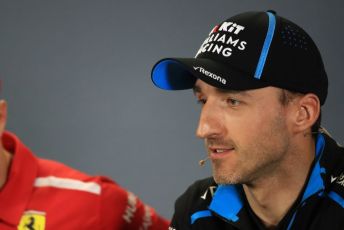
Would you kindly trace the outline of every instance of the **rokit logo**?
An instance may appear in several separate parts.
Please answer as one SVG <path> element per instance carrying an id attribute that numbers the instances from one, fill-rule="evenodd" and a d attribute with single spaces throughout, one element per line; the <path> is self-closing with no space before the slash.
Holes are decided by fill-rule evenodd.
<path id="1" fill-rule="evenodd" d="M 239 36 L 241 32 L 245 30 L 245 27 L 240 25 L 233 22 L 225 22 L 220 25 L 215 26 L 211 31 L 201 46 L 196 55 L 197 56 L 202 53 L 210 53 L 219 54 L 225 57 L 230 57 L 235 49 L 242 51 L 246 49 L 247 42 L 241 40 Z"/>
<path id="2" fill-rule="evenodd" d="M 232 22 L 225 22 L 219 27 L 219 31 L 223 31 L 232 32 L 235 34 L 240 34 L 238 33 L 245 29 L 246 28 L 242 26 Z"/>
<path id="3" fill-rule="evenodd" d="M 226 79 L 222 78 L 222 77 L 215 74 L 206 70 L 202 67 L 197 67 L 193 66 L 194 70 L 197 71 L 198 71 L 206 76 L 207 76 L 225 85 L 226 85 L 227 82 Z"/>

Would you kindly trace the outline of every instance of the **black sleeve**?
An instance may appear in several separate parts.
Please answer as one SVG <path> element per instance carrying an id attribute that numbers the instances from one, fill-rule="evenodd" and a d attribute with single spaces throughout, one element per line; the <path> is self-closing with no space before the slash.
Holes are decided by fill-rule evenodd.
<path id="1" fill-rule="evenodd" d="M 168 230 L 187 230 L 191 229 L 190 222 L 191 221 L 188 221 L 190 215 L 189 214 L 189 209 L 188 205 L 189 201 L 189 197 L 192 192 L 192 187 L 195 185 L 191 185 L 176 201 L 175 204 L 173 217 L 171 223 L 171 228 Z"/>
<path id="2" fill-rule="evenodd" d="M 213 178 L 209 178 L 197 181 L 193 184 L 176 200 L 175 205 L 175 209 L 174 213 L 169 230 L 191 230 L 191 216 L 198 208 L 198 207 L 203 204 L 199 204 L 200 200 L 200 196 L 204 193 L 210 185 L 214 184 Z"/>

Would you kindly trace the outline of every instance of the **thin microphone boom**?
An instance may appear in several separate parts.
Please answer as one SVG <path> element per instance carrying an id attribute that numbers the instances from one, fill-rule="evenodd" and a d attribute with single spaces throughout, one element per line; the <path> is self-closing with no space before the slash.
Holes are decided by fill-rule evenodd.
<path id="1" fill-rule="evenodd" d="M 208 157 L 206 157 L 206 158 L 199 161 L 199 166 L 203 167 L 208 159 L 210 158 Z"/>

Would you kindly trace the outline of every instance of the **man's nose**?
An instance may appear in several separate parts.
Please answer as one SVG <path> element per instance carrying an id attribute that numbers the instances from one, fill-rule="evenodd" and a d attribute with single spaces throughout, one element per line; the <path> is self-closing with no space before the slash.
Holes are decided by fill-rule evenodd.
<path id="1" fill-rule="evenodd" d="M 198 126 L 196 132 L 196 136 L 203 139 L 208 138 L 214 138 L 218 137 L 222 135 L 224 130 L 223 127 L 223 120 L 221 112 L 217 109 L 215 105 L 211 104 L 211 102 L 205 102 L 207 103 L 203 105 L 201 112 Z"/>

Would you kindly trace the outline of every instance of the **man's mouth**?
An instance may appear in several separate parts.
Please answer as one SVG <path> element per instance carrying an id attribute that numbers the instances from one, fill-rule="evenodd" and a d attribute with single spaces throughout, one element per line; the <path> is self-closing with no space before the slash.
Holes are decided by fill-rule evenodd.
<path id="1" fill-rule="evenodd" d="M 218 147 L 220 148 L 215 147 L 214 149 L 214 147 L 210 147 L 209 150 L 209 154 L 211 159 L 219 159 L 225 157 L 229 154 L 233 152 L 235 148 L 233 147 L 228 148 L 226 147 L 227 148 L 220 147 L 222 148 Z"/>
<path id="2" fill-rule="evenodd" d="M 215 149 L 214 153 L 224 153 L 225 152 L 229 150 L 227 149 Z"/>

